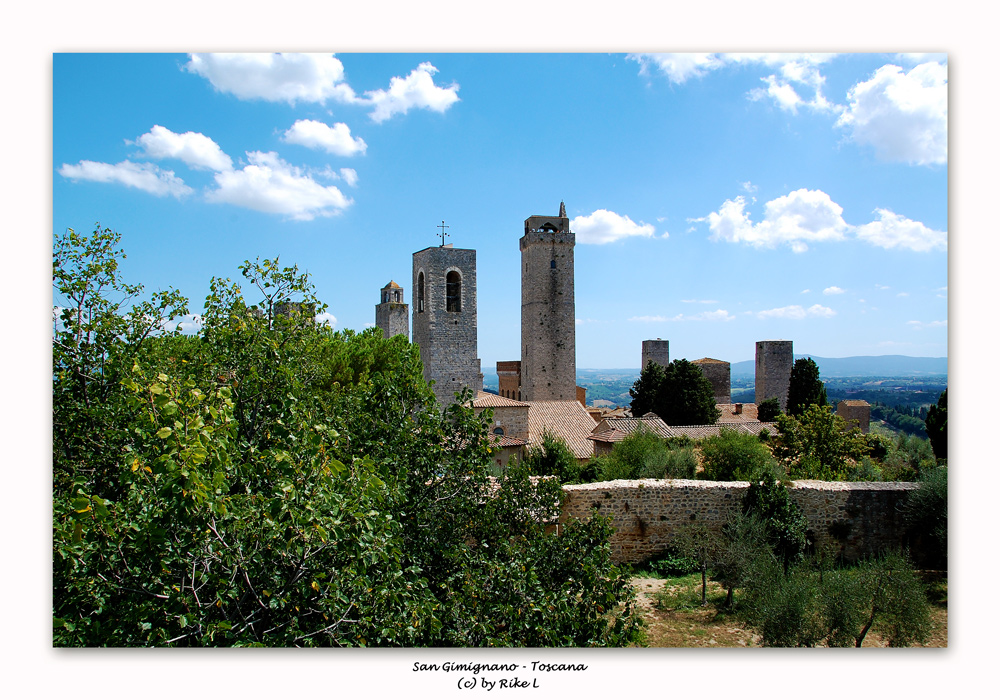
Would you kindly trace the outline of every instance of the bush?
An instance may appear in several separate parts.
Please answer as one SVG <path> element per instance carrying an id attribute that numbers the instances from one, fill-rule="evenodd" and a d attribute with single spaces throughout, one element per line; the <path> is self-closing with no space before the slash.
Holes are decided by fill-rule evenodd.
<path id="1" fill-rule="evenodd" d="M 787 573 L 791 565 L 801 560 L 807 543 L 807 522 L 796 504 L 790 498 L 785 486 L 771 475 L 767 474 L 752 481 L 741 503 L 741 511 L 747 515 L 754 515 L 765 523 L 769 543 L 775 555 L 782 563 Z"/>
<path id="2" fill-rule="evenodd" d="M 700 476 L 704 479 L 720 481 L 750 480 L 756 475 L 772 471 L 777 465 L 769 450 L 756 436 L 744 434 L 733 429 L 722 427 L 718 435 L 704 439 L 701 444 L 703 470 Z"/>
<path id="3" fill-rule="evenodd" d="M 938 467 L 932 470 L 928 470 L 921 476 L 918 489 L 912 492 L 903 506 L 903 517 L 908 529 L 911 541 L 916 545 L 915 549 L 923 554 L 923 564 L 937 568 L 947 569 L 947 537 L 948 533 L 947 522 L 948 497 L 947 474 L 947 467 Z"/>
<path id="4" fill-rule="evenodd" d="M 563 440 L 547 430 L 543 434 L 543 439 L 541 445 L 529 448 L 524 463 L 530 474 L 538 476 L 555 476 L 561 484 L 571 484 L 580 482 L 581 468 L 572 452 Z"/>
<path id="5" fill-rule="evenodd" d="M 773 422 L 781 412 L 780 403 L 777 398 L 769 398 L 762 402 L 757 406 L 758 416 L 758 420 L 765 422 Z"/>

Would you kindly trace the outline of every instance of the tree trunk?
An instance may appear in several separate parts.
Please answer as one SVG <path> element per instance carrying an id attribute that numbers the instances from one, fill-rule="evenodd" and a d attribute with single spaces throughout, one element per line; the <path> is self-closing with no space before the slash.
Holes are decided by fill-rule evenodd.
<path id="1" fill-rule="evenodd" d="M 702 563 L 701 569 L 702 579 L 702 595 L 701 606 L 707 606 L 707 563 Z"/>

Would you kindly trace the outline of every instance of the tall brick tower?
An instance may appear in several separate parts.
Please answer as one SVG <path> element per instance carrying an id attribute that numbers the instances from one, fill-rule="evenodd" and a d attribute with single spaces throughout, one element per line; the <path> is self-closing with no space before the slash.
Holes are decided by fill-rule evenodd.
<path id="1" fill-rule="evenodd" d="M 520 239 L 522 286 L 521 328 L 521 401 L 576 401 L 574 258 L 575 234 L 570 231 L 565 205 L 561 202 L 558 216 L 531 216 L 524 222 L 524 236 Z"/>
<path id="2" fill-rule="evenodd" d="M 404 289 L 394 281 L 390 281 L 381 291 L 380 303 L 376 305 L 376 326 L 382 330 L 386 339 L 400 334 L 409 339 L 409 307 L 404 301 Z"/>
<path id="3" fill-rule="evenodd" d="M 786 410 L 790 375 L 793 364 L 793 343 L 789 340 L 767 340 L 756 342 L 755 369 L 755 401 L 757 405 L 770 398 L 778 398 L 782 411 Z"/>
<path id="4" fill-rule="evenodd" d="M 413 342 L 419 346 L 425 380 L 434 381 L 433 390 L 439 402 L 443 405 L 454 403 L 456 393 L 467 387 L 476 393 L 482 390 L 482 375 L 478 356 L 477 327 L 476 250 L 458 249 L 449 244 L 424 249 L 413 254 L 413 282 L 412 315 Z"/>

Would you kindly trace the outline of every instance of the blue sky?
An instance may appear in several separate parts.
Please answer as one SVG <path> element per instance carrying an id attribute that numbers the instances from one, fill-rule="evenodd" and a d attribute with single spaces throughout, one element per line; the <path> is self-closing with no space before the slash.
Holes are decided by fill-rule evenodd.
<path id="1" fill-rule="evenodd" d="M 175 286 L 200 310 L 211 276 L 236 276 L 244 258 L 275 257 L 308 270 L 337 328 L 361 328 L 372 323 L 379 289 L 392 278 L 411 292 L 411 254 L 438 241 L 435 227 L 445 220 L 454 245 L 478 250 L 479 350 L 484 369 L 518 356 L 520 295 L 518 238 L 528 215 L 556 213 L 564 200 L 576 234 L 577 366 L 637 368 L 643 338 L 670 339 L 672 357 L 713 357 L 734 362 L 752 358 L 757 339 L 791 338 L 797 351 L 832 357 L 882 354 L 947 356 L 948 238 L 948 65 L 943 54 L 612 54 L 100 54 L 63 53 L 53 56 L 53 230 L 90 230 L 96 220 L 120 232 L 128 257 L 125 273 L 151 290 Z"/>

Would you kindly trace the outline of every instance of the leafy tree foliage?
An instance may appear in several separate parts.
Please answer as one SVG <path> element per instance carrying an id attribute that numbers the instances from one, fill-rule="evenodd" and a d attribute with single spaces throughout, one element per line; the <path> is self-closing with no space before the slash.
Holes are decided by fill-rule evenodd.
<path id="1" fill-rule="evenodd" d="M 759 474 L 772 473 L 777 469 L 777 463 L 766 445 L 756 436 L 741 433 L 734 429 L 722 427 L 718 435 L 703 439 L 701 443 L 702 461 L 703 470 L 700 474 L 701 478 L 719 481 L 750 480 Z"/>
<path id="2" fill-rule="evenodd" d="M 911 539 L 915 542 L 917 551 L 924 553 L 926 560 L 925 564 L 932 567 L 946 569 L 948 558 L 948 467 L 938 467 L 921 473 L 918 489 L 910 494 L 903 507 L 903 516 L 908 528 Z"/>
<path id="3" fill-rule="evenodd" d="M 860 460 L 869 454 L 872 447 L 858 428 L 848 429 L 844 420 L 831 412 L 828 408 L 814 404 L 807 407 L 800 416 L 780 415 L 777 421 L 778 435 L 771 440 L 772 452 L 793 479 L 847 480 Z"/>
<path id="4" fill-rule="evenodd" d="M 186 312 L 186 301 L 173 291 L 140 302 L 140 289 L 118 279 L 118 236 L 101 228 L 88 238 L 69 232 L 54 245 L 53 282 L 57 300 L 64 305 L 53 338 L 53 602 L 55 646 L 490 646 L 626 645 L 638 637 L 633 594 L 626 575 L 610 562 L 608 522 L 600 518 L 566 525 L 559 537 L 544 532 L 559 511 L 560 485 L 516 467 L 499 480 L 489 478 L 488 425 L 463 403 L 440 410 L 422 377 L 419 353 L 401 338 L 384 340 L 376 328 L 359 334 L 335 331 L 307 319 L 320 305 L 305 275 L 270 260 L 244 263 L 242 276 L 262 299 L 248 306 L 238 283 L 213 279 L 200 336 L 188 339 L 164 332 L 164 322 Z M 282 314 L 291 300 L 302 313 Z"/>
<path id="5" fill-rule="evenodd" d="M 771 474 L 763 474 L 753 479 L 741 503 L 741 510 L 744 514 L 756 517 L 764 523 L 768 541 L 775 555 L 787 572 L 790 567 L 802 559 L 807 543 L 807 520 L 790 496 L 785 485 Z"/>
<path id="6" fill-rule="evenodd" d="M 637 430 L 615 445 L 610 455 L 592 459 L 587 472 L 593 475 L 591 480 L 610 481 L 620 479 L 671 479 L 675 478 L 690 479 L 694 478 L 697 462 L 693 449 L 689 441 L 664 440 L 642 425 Z"/>
<path id="7" fill-rule="evenodd" d="M 758 419 L 764 422 L 773 422 L 781 412 L 780 403 L 777 398 L 772 397 L 761 402 L 757 407 Z"/>
<path id="8" fill-rule="evenodd" d="M 825 387 L 819 377 L 819 368 L 811 358 L 800 358 L 794 362 L 790 375 L 787 402 L 787 413 L 794 416 L 800 416 L 810 405 L 827 406 L 827 397 Z"/>
<path id="9" fill-rule="evenodd" d="M 714 424 L 722 413 L 716 408 L 712 385 L 698 366 L 683 359 L 672 361 L 666 368 L 652 362 L 644 369 L 630 391 L 632 398 L 632 414 L 638 418 L 651 410 L 669 425 L 687 425 Z"/>
<path id="10" fill-rule="evenodd" d="M 902 647 L 926 640 L 929 629 L 929 608 L 923 587 L 906 558 L 898 553 L 891 552 L 879 557 L 866 559 L 855 568 L 835 571 L 820 579 L 805 567 L 797 567 L 784 576 L 776 561 L 763 560 L 751 578 L 740 615 L 761 635 L 763 646 L 791 647 L 802 646 L 861 647 L 869 632 L 875 630 L 893 647 Z"/>
<path id="11" fill-rule="evenodd" d="M 941 393 L 936 404 L 928 409 L 925 424 L 927 434 L 931 442 L 935 456 L 940 459 L 947 459 L 947 389 Z"/>
<path id="12" fill-rule="evenodd" d="M 561 483 L 571 484 L 580 482 L 581 476 L 581 469 L 576 458 L 564 440 L 553 434 L 548 430 L 544 430 L 541 444 L 528 449 L 524 462 L 530 474 L 540 476 L 553 476 Z"/>

